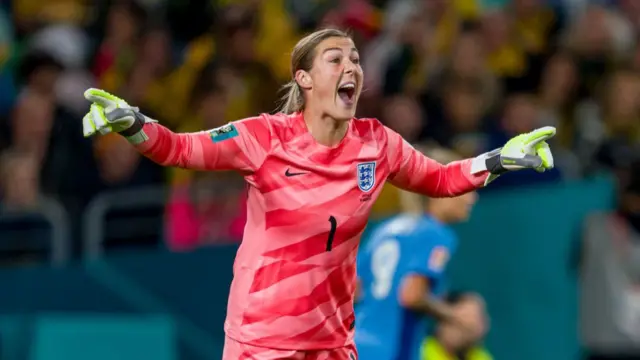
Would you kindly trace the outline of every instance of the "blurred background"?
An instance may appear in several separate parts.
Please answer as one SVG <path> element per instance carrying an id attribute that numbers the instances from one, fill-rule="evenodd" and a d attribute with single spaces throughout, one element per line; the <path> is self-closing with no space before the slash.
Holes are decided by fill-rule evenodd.
<path id="1" fill-rule="evenodd" d="M 350 30 L 360 51 L 365 72 L 365 87 L 358 110 L 361 116 L 376 117 L 414 143 L 437 144 L 468 157 L 501 146 L 509 137 L 547 124 L 559 128 L 552 143 L 557 169 L 543 174 L 526 171 L 505 175 L 481 192 L 470 222 L 456 226 L 462 242 L 450 268 L 454 287 L 482 294 L 491 320 L 485 346 L 496 359 L 553 360 L 612 358 L 640 359 L 640 185 L 640 43 L 640 0 L 133 0 L 0 0 L 0 360 L 219 359 L 224 338 L 222 327 L 235 250 L 244 230 L 244 187 L 242 177 L 225 173 L 199 173 L 158 167 L 143 158 L 119 136 L 83 139 L 80 120 L 89 107 L 82 95 L 86 87 L 99 87 L 114 92 L 175 131 L 197 131 L 277 108 L 278 88 L 290 78 L 289 53 L 299 37 L 320 27 L 335 26 Z M 371 224 L 403 210 L 395 189 L 387 186 L 375 205 Z"/>

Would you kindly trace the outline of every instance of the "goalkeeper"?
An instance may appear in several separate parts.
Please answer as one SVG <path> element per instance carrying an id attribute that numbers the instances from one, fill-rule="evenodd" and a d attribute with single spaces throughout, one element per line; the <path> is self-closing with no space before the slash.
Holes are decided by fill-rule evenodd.
<path id="1" fill-rule="evenodd" d="M 356 286 L 356 252 L 373 204 L 387 180 L 399 188 L 433 197 L 453 197 L 472 191 L 487 184 L 505 172 L 523 169 L 542 171 L 553 167 L 553 159 L 546 141 L 555 134 L 555 128 L 547 127 L 514 137 L 500 149 L 472 158 L 443 165 L 417 151 L 392 130 L 371 118 L 355 119 L 356 105 L 362 90 L 363 75 L 358 52 L 348 34 L 326 28 L 301 39 L 292 52 L 292 78 L 285 107 L 279 114 L 266 114 L 234 122 L 216 129 L 196 133 L 176 134 L 147 117 L 121 99 L 100 90 L 90 89 L 84 95 L 93 104 L 82 122 L 85 136 L 113 132 L 120 133 L 143 154 L 159 164 L 206 171 L 233 170 L 241 172 L 249 185 L 247 225 L 235 262 L 225 325 L 226 338 L 223 360 L 246 358 L 268 360 L 305 358 L 312 359 L 355 360 L 357 355 L 353 341 L 355 322 L 353 303 Z"/>

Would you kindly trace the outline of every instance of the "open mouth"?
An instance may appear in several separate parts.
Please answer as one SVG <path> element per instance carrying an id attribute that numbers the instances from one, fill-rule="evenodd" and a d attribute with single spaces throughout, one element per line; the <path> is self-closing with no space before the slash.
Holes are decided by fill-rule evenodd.
<path id="1" fill-rule="evenodd" d="M 356 84 L 353 82 L 347 82 L 342 84 L 338 87 L 338 89 L 337 94 L 344 103 L 348 105 L 352 105 L 355 101 L 356 88 Z"/>

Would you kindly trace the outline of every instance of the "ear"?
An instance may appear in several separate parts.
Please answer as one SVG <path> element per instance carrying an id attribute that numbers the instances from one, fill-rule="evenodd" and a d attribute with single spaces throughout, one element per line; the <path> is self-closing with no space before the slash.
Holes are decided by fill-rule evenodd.
<path id="1" fill-rule="evenodd" d="M 295 75 L 295 79 L 299 86 L 304 89 L 311 89 L 312 85 L 312 79 L 310 75 L 307 71 L 302 70 L 298 70 Z"/>

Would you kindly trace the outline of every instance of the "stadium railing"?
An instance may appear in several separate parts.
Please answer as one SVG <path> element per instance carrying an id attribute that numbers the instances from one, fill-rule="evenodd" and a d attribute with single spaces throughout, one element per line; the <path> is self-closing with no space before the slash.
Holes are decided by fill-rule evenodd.
<path id="1" fill-rule="evenodd" d="M 36 207 L 26 210 L 15 211 L 6 209 L 0 209 L 0 250 L 7 252 L 44 252 L 47 246 L 49 249 L 49 260 L 53 266 L 64 266 L 71 256 L 71 230 L 69 216 L 63 205 L 53 198 L 44 197 L 39 200 Z M 42 222 L 46 225 L 49 236 L 41 236 Z M 17 243 L 11 240 L 18 239 Z"/>
<path id="2" fill-rule="evenodd" d="M 93 260 L 101 257 L 104 253 L 108 238 L 127 239 L 150 237 L 158 241 L 163 237 L 162 213 L 166 202 L 167 189 L 162 186 L 147 186 L 124 190 L 105 192 L 95 197 L 89 204 L 84 213 L 82 222 L 83 242 L 83 259 L 88 260 Z M 151 215 L 143 210 L 151 209 Z M 117 216 L 111 216 L 115 212 Z"/>

